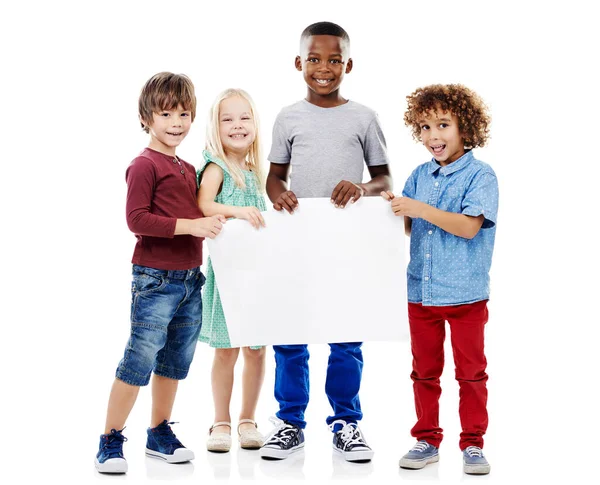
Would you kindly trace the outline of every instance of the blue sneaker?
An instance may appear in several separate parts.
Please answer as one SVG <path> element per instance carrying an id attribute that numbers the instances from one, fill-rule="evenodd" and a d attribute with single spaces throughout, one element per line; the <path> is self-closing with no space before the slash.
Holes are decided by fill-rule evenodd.
<path id="1" fill-rule="evenodd" d="M 304 437 L 303 430 L 292 424 L 274 417 L 269 419 L 276 427 L 266 439 L 260 451 L 261 458 L 268 460 L 282 460 L 295 453 L 304 449 Z"/>
<path id="2" fill-rule="evenodd" d="M 342 455 L 346 461 L 360 463 L 370 462 L 373 457 L 374 453 L 367 443 L 361 431 L 356 423 L 347 423 L 343 420 L 336 420 L 329 425 L 329 429 L 333 432 L 333 449 Z M 338 424 L 343 427 L 335 433 L 335 428 Z"/>
<path id="3" fill-rule="evenodd" d="M 150 457 L 161 459 L 169 463 L 180 463 L 189 461 L 194 459 L 194 453 L 188 449 L 177 439 L 170 426 L 173 422 L 168 422 L 164 419 L 163 422 L 156 427 L 147 429 L 148 438 L 146 448 L 146 455 Z"/>
<path id="4" fill-rule="evenodd" d="M 487 460 L 484 456 L 481 448 L 474 446 L 468 446 L 463 452 L 463 469 L 466 474 L 481 475 L 489 474 L 491 468 Z"/>
<path id="5" fill-rule="evenodd" d="M 410 451 L 402 457 L 399 463 L 400 468 L 411 469 L 420 469 L 424 467 L 428 464 L 434 463 L 439 461 L 439 456 L 438 449 L 425 441 L 418 441 Z"/>
<path id="6" fill-rule="evenodd" d="M 121 434 L 124 428 L 119 431 L 112 429 L 110 433 L 101 435 L 100 438 L 99 450 L 95 459 L 95 466 L 98 472 L 103 473 L 126 473 L 128 469 L 127 462 L 123 454 L 123 443 L 128 439 Z"/>

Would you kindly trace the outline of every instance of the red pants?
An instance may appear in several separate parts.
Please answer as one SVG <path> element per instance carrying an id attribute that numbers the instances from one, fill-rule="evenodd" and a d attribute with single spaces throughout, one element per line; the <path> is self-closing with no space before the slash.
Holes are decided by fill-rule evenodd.
<path id="1" fill-rule="evenodd" d="M 438 307 L 409 303 L 408 308 L 413 364 L 412 377 L 417 418 L 417 422 L 410 432 L 417 440 L 424 440 L 438 448 L 443 438 L 442 430 L 439 426 L 439 398 L 441 394 L 440 378 L 444 365 L 445 320 L 449 322 L 455 366 L 455 377 L 459 384 L 459 412 L 462 428 L 459 444 L 461 451 L 470 446 L 483 447 L 483 437 L 488 425 L 486 381 L 488 377 L 485 371 L 487 362 L 484 353 L 484 327 L 488 319 L 487 300 L 470 304 Z"/>

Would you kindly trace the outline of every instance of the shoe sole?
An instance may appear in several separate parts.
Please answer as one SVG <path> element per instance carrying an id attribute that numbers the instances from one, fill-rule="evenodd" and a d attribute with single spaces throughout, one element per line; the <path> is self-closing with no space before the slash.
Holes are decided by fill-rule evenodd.
<path id="1" fill-rule="evenodd" d="M 194 459 L 195 457 L 193 452 L 186 449 L 184 453 L 179 453 L 171 455 L 164 454 L 147 448 L 146 449 L 145 455 L 152 458 L 160 459 L 169 463 L 182 463 L 190 461 Z"/>
<path id="2" fill-rule="evenodd" d="M 423 460 L 415 460 L 401 459 L 399 463 L 399 467 L 405 469 L 423 469 L 426 465 L 434 463 L 439 461 L 439 455 L 434 456 Z"/>
<path id="3" fill-rule="evenodd" d="M 96 469 L 99 473 L 114 474 L 125 474 L 128 470 L 128 465 L 125 459 L 117 458 L 113 458 L 108 460 L 101 464 L 96 457 L 95 462 Z"/>
<path id="4" fill-rule="evenodd" d="M 487 465 L 470 465 L 464 464 L 463 469 L 465 474 L 474 475 L 485 475 L 490 473 L 491 468 L 489 464 Z"/>
<path id="5" fill-rule="evenodd" d="M 304 449 L 304 443 L 299 445 L 288 450 L 284 450 L 272 448 L 268 448 L 262 447 L 260 453 L 261 458 L 268 460 L 282 460 L 288 457 L 292 454 Z"/>
<path id="6" fill-rule="evenodd" d="M 374 453 L 372 450 L 368 450 L 347 452 L 339 449 L 333 444 L 333 450 L 342 455 L 346 461 L 351 462 L 366 463 L 372 460 Z"/>

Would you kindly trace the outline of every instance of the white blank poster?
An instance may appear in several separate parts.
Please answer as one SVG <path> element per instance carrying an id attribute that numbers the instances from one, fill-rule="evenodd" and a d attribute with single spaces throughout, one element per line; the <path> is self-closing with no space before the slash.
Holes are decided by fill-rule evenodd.
<path id="1" fill-rule="evenodd" d="M 404 232 L 403 219 L 393 215 L 389 203 L 379 197 L 363 198 L 343 209 L 336 209 L 328 198 L 299 199 L 299 208 L 293 215 L 275 211 L 263 212 L 267 227 L 256 230 L 245 220 L 229 220 L 217 238 L 207 241 L 231 341 L 233 347 L 259 345 L 401 340 L 407 337 L 406 269 L 404 258 Z"/>

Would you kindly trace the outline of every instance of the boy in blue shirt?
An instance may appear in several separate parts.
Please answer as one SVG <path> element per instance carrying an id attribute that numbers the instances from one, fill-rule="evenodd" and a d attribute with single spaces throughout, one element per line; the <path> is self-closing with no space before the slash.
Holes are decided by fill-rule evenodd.
<path id="1" fill-rule="evenodd" d="M 422 142 L 433 156 L 432 160 L 421 165 L 408 178 L 401 197 L 395 197 L 390 191 L 382 192 L 396 215 L 404 217 L 406 232 L 411 238 L 408 272 L 408 307 L 413 363 L 412 374 L 417 421 L 411 432 L 418 442 L 399 462 L 401 468 L 418 469 L 439 460 L 438 449 L 443 437 L 439 422 L 440 379 L 444 363 L 445 321 L 449 322 L 457 380 L 460 388 L 459 411 L 462 428 L 459 445 L 463 453 L 464 472 L 468 474 L 488 474 L 491 468 L 482 452 L 484 434 L 488 424 L 486 359 L 484 353 L 484 326 L 488 319 L 489 277 L 495 235 L 498 204 L 498 186 L 496 176 L 490 166 L 476 159 L 470 149 L 484 146 L 489 136 L 489 118 L 486 107 L 478 95 L 462 85 L 431 85 L 417 90 L 408 97 L 408 109 L 404 117 L 406 125 L 412 128 L 414 138 Z"/>

